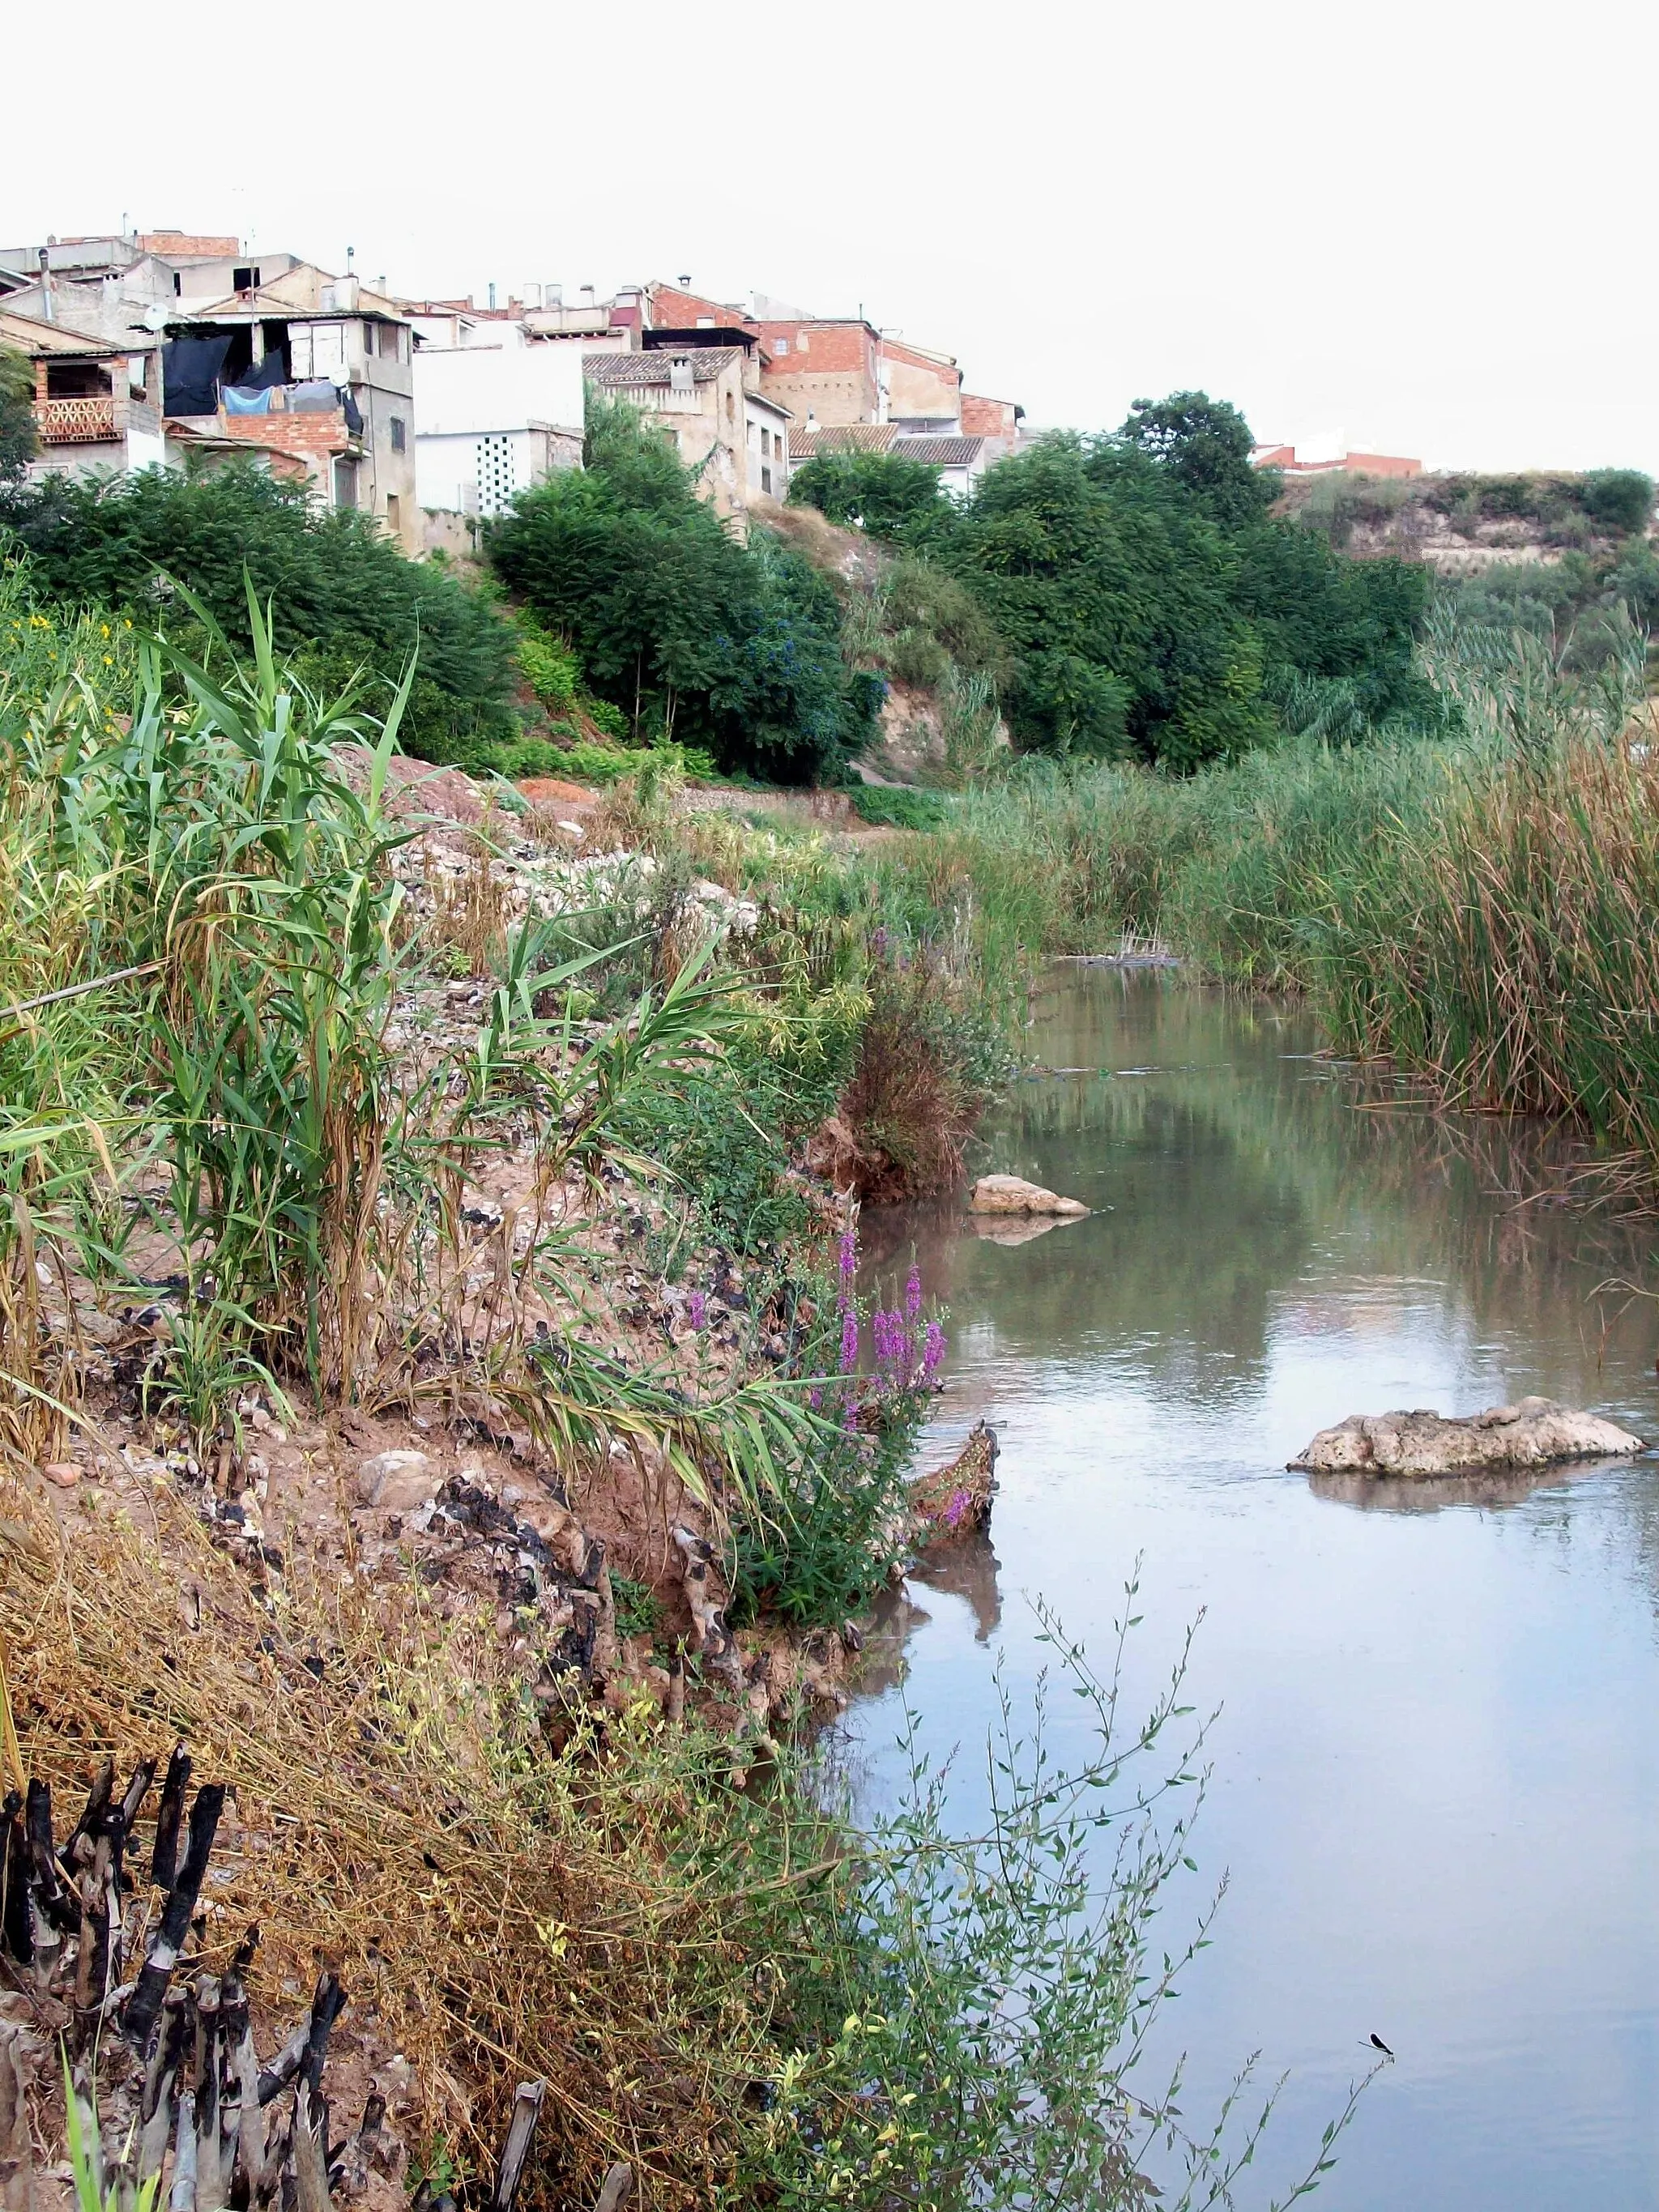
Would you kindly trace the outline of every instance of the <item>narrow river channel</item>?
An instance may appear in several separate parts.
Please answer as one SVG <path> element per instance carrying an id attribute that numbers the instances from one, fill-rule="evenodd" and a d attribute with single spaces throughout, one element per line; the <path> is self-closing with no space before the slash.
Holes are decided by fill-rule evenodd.
<path id="1" fill-rule="evenodd" d="M 1175 1947 L 1224 1873 L 1229 1886 L 1212 1936 L 1167 2017 L 1167 2049 L 1190 2054 L 1184 2110 L 1194 2122 L 1218 2103 L 1236 2063 L 1259 2048 L 1263 2077 L 1289 2076 L 1243 2203 L 1261 2205 L 1308 2162 L 1378 2033 L 1393 2049 L 1315 2203 L 1337 2212 L 1632 2212 L 1659 2203 L 1659 1455 L 1513 1484 L 1321 1491 L 1284 1464 L 1318 1429 L 1354 1412 L 1429 1406 L 1462 1413 L 1534 1391 L 1602 1410 L 1659 1440 L 1659 1304 L 1601 1287 L 1617 1279 L 1659 1290 L 1659 1230 L 1523 1200 L 1545 1139 L 1497 1120 L 1449 1115 L 1317 1060 L 1316 1032 L 1298 1011 L 1233 1002 L 1175 978 L 1063 968 L 1039 1004 L 1031 1047 L 1051 1073 L 1024 1082 L 992 1128 L 987 1167 L 1023 1174 L 1086 1201 L 1091 1217 L 1018 1243 L 996 1243 L 952 1213 L 866 1214 L 868 1263 L 886 1279 L 915 1252 L 926 1288 L 950 1306 L 949 1376 L 921 1463 L 940 1461 L 981 1413 L 1001 1432 L 1000 1483 L 988 1540 L 911 1581 L 892 1620 L 893 1652 L 849 1715 L 846 1767 L 863 1808 L 890 1802 L 903 1771 L 896 1739 L 906 1699 L 934 1757 L 951 1753 L 957 1812 L 975 1818 L 998 1656 L 1019 1696 L 1042 1667 L 1033 1595 L 1102 1656 L 1137 1557 L 1142 1561 L 1132 1683 L 1149 1700 L 1196 1615 L 1193 1702 L 1222 1709 L 1208 1745 L 1214 1773 L 1194 1844 L 1200 1875 L 1170 1897 L 1164 1944 Z M 1075 1724 L 1063 1694 L 1051 1709 L 1056 1738 Z"/>

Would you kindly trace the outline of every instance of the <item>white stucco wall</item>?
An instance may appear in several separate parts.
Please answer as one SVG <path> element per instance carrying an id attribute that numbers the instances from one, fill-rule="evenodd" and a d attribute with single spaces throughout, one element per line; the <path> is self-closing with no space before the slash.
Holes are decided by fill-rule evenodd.
<path id="1" fill-rule="evenodd" d="M 415 356 L 415 410 L 417 434 L 494 434 L 520 431 L 534 422 L 580 433 L 583 421 L 583 382 L 580 349 L 561 343 L 514 343 L 505 338 L 498 345 L 476 342 L 461 347 L 420 346 Z"/>

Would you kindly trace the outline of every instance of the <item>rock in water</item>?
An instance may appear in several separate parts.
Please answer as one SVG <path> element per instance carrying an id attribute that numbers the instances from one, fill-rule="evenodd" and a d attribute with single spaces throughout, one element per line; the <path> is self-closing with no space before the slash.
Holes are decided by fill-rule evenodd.
<path id="1" fill-rule="evenodd" d="M 969 1210 L 975 1214 L 1036 1214 L 1070 1218 L 1085 1217 L 1090 1210 L 1079 1201 L 1059 1194 L 1012 1175 L 996 1174 L 982 1176 L 975 1183 Z"/>
<path id="2" fill-rule="evenodd" d="M 962 1450 L 948 1464 L 911 1485 L 909 1495 L 916 1522 L 917 1541 L 921 1547 L 974 1534 L 988 1522 L 994 1491 L 999 1443 L 996 1431 L 981 1419 L 975 1426 Z"/>
<path id="3" fill-rule="evenodd" d="M 1430 1477 L 1478 1468 L 1534 1467 L 1571 1459 L 1631 1455 L 1644 1449 L 1644 1441 L 1602 1417 L 1562 1406 L 1547 1399 L 1531 1396 L 1465 1418 L 1444 1418 L 1434 1410 L 1395 1411 L 1375 1416 L 1357 1415 L 1317 1434 L 1301 1455 L 1289 1463 L 1291 1470 L 1314 1473 L 1358 1473 L 1376 1476 Z"/>

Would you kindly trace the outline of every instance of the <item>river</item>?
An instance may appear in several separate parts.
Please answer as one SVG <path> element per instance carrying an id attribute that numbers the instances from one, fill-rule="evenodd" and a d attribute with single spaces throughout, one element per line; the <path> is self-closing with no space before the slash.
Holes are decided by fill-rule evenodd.
<path id="1" fill-rule="evenodd" d="M 1659 1440 L 1659 1304 L 1606 1285 L 1659 1283 L 1654 1228 L 1531 1198 L 1549 1139 L 1500 1119 L 1439 1114 L 1406 1091 L 1329 1065 L 1299 1010 L 1240 1002 L 1164 975 L 1062 968 L 1039 1000 L 1030 1044 L 1042 1065 L 989 1127 L 986 1168 L 1020 1173 L 1085 1200 L 1091 1217 L 1017 1243 L 992 1242 L 956 1214 L 918 1210 L 866 1216 L 869 1265 L 887 1278 L 915 1252 L 926 1289 L 950 1307 L 948 1377 L 920 1463 L 939 1462 L 982 1413 L 1001 1433 L 1000 1486 L 988 1539 L 911 1579 L 890 1623 L 897 1663 L 876 1665 L 848 1719 L 844 1755 L 859 1805 L 877 1809 L 900 1787 L 896 1733 L 906 1699 L 934 1757 L 952 1752 L 957 1810 L 971 1822 L 998 1654 L 1017 1692 L 1028 1692 L 1046 1656 L 1029 1600 L 1040 1594 L 1072 1633 L 1103 1652 L 1126 1578 L 1142 1560 L 1131 1676 L 1148 1698 L 1201 1609 L 1189 1686 L 1195 1705 L 1220 1707 L 1188 1887 L 1170 1893 L 1165 1945 L 1183 1935 L 1224 1872 L 1229 1885 L 1213 1933 L 1164 2022 L 1169 2049 L 1188 2052 L 1188 2118 L 1216 2105 L 1237 2061 L 1260 2049 L 1263 2076 L 1289 2075 L 1243 2202 L 1261 2205 L 1306 2164 L 1379 2033 L 1396 2054 L 1370 2088 L 1316 2203 L 1337 2212 L 1632 2212 L 1659 2203 L 1659 1455 L 1514 1484 L 1321 1492 L 1284 1464 L 1318 1429 L 1354 1412 L 1425 1406 L 1462 1413 L 1534 1391 L 1601 1410 Z M 1051 1718 L 1061 1741 L 1075 1706 L 1061 1696 Z"/>

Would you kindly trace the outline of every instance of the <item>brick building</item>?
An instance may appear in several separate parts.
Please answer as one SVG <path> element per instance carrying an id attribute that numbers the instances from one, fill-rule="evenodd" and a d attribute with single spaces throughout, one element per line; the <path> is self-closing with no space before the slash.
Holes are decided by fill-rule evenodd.
<path id="1" fill-rule="evenodd" d="M 58 322 L 22 313 L 12 304 L 16 294 L 0 301 L 0 347 L 23 355 L 32 364 L 34 379 L 34 419 L 40 453 L 29 472 L 33 475 L 68 473 L 90 468 L 131 469 L 160 464 L 165 459 L 160 400 L 159 355 L 153 337 L 137 350 L 94 337 Z"/>
<path id="2" fill-rule="evenodd" d="M 1252 466 L 1277 469 L 1285 475 L 1298 477 L 1346 472 L 1383 477 L 1407 478 L 1423 473 L 1423 462 L 1418 459 L 1352 451 L 1333 456 L 1302 460 L 1292 445 L 1261 445 L 1253 448 L 1250 458 Z"/>
<path id="3" fill-rule="evenodd" d="M 356 508 L 377 520 L 412 554 L 424 541 L 416 498 L 413 334 L 410 319 L 389 296 L 369 289 L 354 276 L 336 277 L 310 264 L 296 261 L 274 278 L 167 318 L 161 374 L 166 415 L 191 430 L 299 460 L 313 488 L 329 506 Z"/>

